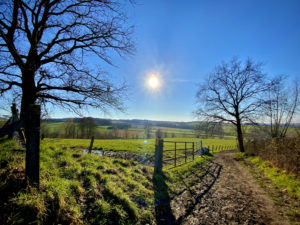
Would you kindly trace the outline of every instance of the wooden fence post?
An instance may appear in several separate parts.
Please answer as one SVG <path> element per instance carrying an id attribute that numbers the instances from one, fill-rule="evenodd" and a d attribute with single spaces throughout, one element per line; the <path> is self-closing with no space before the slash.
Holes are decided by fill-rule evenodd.
<path id="1" fill-rule="evenodd" d="M 185 164 L 187 161 L 187 143 L 185 141 Z"/>
<path id="2" fill-rule="evenodd" d="M 162 171 L 163 155 L 163 139 L 159 138 L 156 138 L 155 151 L 154 173 L 161 173 Z"/>
<path id="3" fill-rule="evenodd" d="M 94 136 L 92 136 L 89 148 L 89 153 L 91 153 L 94 141 Z"/>
<path id="4" fill-rule="evenodd" d="M 39 166 L 40 152 L 40 105 L 36 105 L 32 104 L 30 105 L 29 105 L 26 111 L 24 116 L 24 120 L 26 139 L 26 159 L 25 166 L 26 174 L 26 178 L 30 184 L 38 188 L 39 188 L 39 170 L 40 164 Z"/>
<path id="5" fill-rule="evenodd" d="M 174 155 L 175 153 L 174 162 L 176 168 L 176 156 L 177 158 L 176 153 L 176 141 L 175 144 L 175 151 Z"/>
<path id="6" fill-rule="evenodd" d="M 202 157 L 202 141 L 200 141 L 200 154 Z"/>
<path id="7" fill-rule="evenodd" d="M 195 152 L 194 148 L 195 148 L 194 142 L 192 143 L 193 151 L 193 162 L 195 157 L 194 151 Z"/>

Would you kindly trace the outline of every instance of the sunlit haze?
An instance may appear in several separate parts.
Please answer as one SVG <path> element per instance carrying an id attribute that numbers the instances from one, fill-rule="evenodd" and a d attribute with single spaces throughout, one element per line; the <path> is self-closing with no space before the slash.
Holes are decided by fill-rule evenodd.
<path id="1" fill-rule="evenodd" d="M 157 77 L 154 75 L 153 75 L 148 79 L 148 83 L 147 81 L 149 87 L 153 89 L 155 89 L 159 87 L 160 86 L 160 82 L 158 78 L 159 77 Z"/>

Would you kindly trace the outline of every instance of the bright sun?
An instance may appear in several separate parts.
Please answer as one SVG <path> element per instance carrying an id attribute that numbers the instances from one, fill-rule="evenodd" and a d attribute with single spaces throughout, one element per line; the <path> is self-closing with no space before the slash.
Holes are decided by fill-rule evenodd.
<path id="1" fill-rule="evenodd" d="M 155 76 L 151 76 L 148 80 L 148 86 L 153 89 L 154 89 L 158 88 L 159 84 L 159 79 Z"/>

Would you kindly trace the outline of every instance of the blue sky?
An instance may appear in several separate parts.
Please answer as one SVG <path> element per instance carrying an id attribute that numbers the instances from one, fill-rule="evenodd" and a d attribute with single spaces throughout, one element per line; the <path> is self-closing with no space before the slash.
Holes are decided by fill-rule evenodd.
<path id="1" fill-rule="evenodd" d="M 197 84 L 201 82 L 215 66 L 223 60 L 228 60 L 235 56 L 244 59 L 248 57 L 264 63 L 265 72 L 270 75 L 286 74 L 294 78 L 300 75 L 300 1 L 279 1 L 271 0 L 267 1 L 247 0 L 185 1 L 163 0 L 142 1 L 138 0 L 137 5 L 130 9 L 129 14 L 131 20 L 135 26 L 135 32 L 134 36 L 137 50 L 135 56 L 119 62 L 119 68 L 111 72 L 123 75 L 132 87 L 132 92 L 127 103 L 127 110 L 125 114 L 113 112 L 106 117 L 123 118 L 129 118 L 188 121 L 195 119 L 192 113 L 195 109 L 195 96 L 197 89 Z M 145 78 L 149 72 L 159 73 L 163 83 L 159 91 L 155 92 L 148 90 L 144 84 Z"/>
<path id="2" fill-rule="evenodd" d="M 120 119 L 139 119 L 189 121 L 195 120 L 193 113 L 195 109 L 195 95 L 197 91 L 197 86 L 209 73 L 218 64 L 223 60 L 227 61 L 234 57 L 242 59 L 250 58 L 265 63 L 264 70 L 270 75 L 286 74 L 294 78 L 300 75 L 300 0 L 190 0 L 186 1 L 172 0 L 136 0 L 136 4 L 127 7 L 129 22 L 136 26 L 133 38 L 136 44 L 136 51 L 134 56 L 126 57 L 125 59 L 115 58 L 114 62 L 118 67 L 113 67 L 101 64 L 114 80 L 125 80 L 130 86 L 129 97 L 125 104 L 127 109 L 124 113 L 111 110 L 109 114 L 100 112 L 92 109 L 86 116 L 100 117 Z M 145 84 L 148 73 L 157 73 L 162 81 L 161 87 L 156 91 L 150 90 Z M 66 117 L 77 116 L 67 111 L 54 110 L 50 112 L 51 117 Z"/>

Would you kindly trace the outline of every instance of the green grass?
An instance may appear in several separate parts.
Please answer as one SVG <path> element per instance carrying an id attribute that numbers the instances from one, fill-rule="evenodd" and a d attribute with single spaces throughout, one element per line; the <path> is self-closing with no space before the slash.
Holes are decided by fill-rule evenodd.
<path id="1" fill-rule="evenodd" d="M 245 156 L 245 154 L 239 152 L 235 154 L 235 158 L 242 161 L 242 165 L 246 167 L 249 171 L 256 179 L 258 183 L 272 198 L 275 204 L 281 207 L 285 214 L 289 219 L 292 224 L 299 224 L 300 220 L 300 206 L 299 202 L 300 198 L 300 179 L 295 176 L 296 175 L 289 174 L 284 170 L 273 166 L 269 161 L 262 161 L 258 156 L 253 157 Z"/>
<path id="2" fill-rule="evenodd" d="M 135 161 L 118 159 L 82 153 L 82 146 L 89 144 L 89 140 L 53 139 L 46 139 L 41 142 L 40 159 L 40 191 L 26 184 L 24 171 L 25 165 L 24 160 L 25 154 L 14 141 L 3 141 L 0 145 L 0 202 L 0 224 L 29 224 L 35 221 L 39 223 L 62 224 L 151 224 L 155 216 L 155 199 L 167 192 L 162 192 L 153 188 L 153 168 L 139 164 Z M 180 176 L 186 173 L 192 168 L 201 172 L 200 165 L 206 162 L 207 157 L 198 157 L 195 161 L 181 167 L 170 170 L 164 172 L 165 191 L 175 194 L 177 189 L 182 184 Z M 115 146 L 119 150 L 125 146 L 132 152 L 136 146 L 144 146 L 144 140 L 96 140 L 95 145 L 104 146 L 109 149 Z M 153 152 L 154 139 L 148 141 L 146 148 L 137 151 Z"/>
<path id="3" fill-rule="evenodd" d="M 72 149 L 53 143 L 44 143 L 41 145 L 40 180 L 40 192 L 31 187 L 27 188 L 24 182 L 24 152 L 11 152 L 18 146 L 12 141 L 1 143 L 0 162 L 1 160 L 0 181 L 1 200 L 6 204 L 0 204 L 2 213 L 7 216 L 5 223 L 27 224 L 36 218 L 41 221 L 46 221 L 56 223 L 65 223 L 84 224 L 86 220 L 91 224 L 107 224 L 109 220 L 112 224 L 142 224 L 149 223 L 153 220 L 154 208 L 153 199 L 152 176 L 153 168 L 143 166 L 133 161 L 103 157 L 91 154 L 82 154 L 81 149 Z M 19 177 L 17 171 L 21 171 L 22 176 Z M 13 186 L 15 194 L 10 194 Z M 0 216 L 0 221 L 4 222 L 4 218 Z M 31 212 L 27 216 L 26 212 Z"/>
<path id="4" fill-rule="evenodd" d="M 40 191 L 26 184 L 24 170 L 25 151 L 19 151 L 20 147 L 13 141 L 1 140 L 0 147 L 0 197 L 1 201 L 0 206 L 0 223 L 19 224 L 28 224 L 36 220 L 40 223 L 61 224 L 151 224 L 155 217 L 155 199 L 171 194 L 175 196 L 179 189 L 185 188 L 182 180 L 192 174 L 191 170 L 201 173 L 203 166 L 211 156 L 197 157 L 194 161 L 177 168 L 168 170 L 164 169 L 164 176 L 158 176 L 155 180 L 164 184 L 164 188 L 155 190 L 153 186 L 153 168 L 139 164 L 134 161 L 99 156 L 92 154 L 83 154 L 82 148 L 88 148 L 90 139 L 47 139 L 41 140 L 40 161 Z M 100 139 L 94 141 L 94 148 L 98 149 L 142 153 L 154 153 L 155 139 Z M 220 145 L 227 146 L 236 144 L 234 140 L 216 139 L 204 139 L 203 146 Z M 168 138 L 164 140 L 187 142 L 200 141 L 195 138 Z M 173 143 L 166 143 L 165 147 L 172 148 Z M 186 183 L 197 181 L 187 179 Z"/>
<path id="5" fill-rule="evenodd" d="M 153 153 L 155 149 L 155 139 L 95 139 L 93 146 L 93 149 L 102 149 L 106 151 L 123 151 L 141 153 Z M 42 142 L 42 144 L 49 145 L 53 144 L 54 145 L 62 147 L 84 148 L 88 148 L 90 144 L 90 139 L 55 139 L 45 138 Z M 215 150 L 217 146 L 233 146 L 236 144 L 235 140 L 219 139 L 202 139 L 203 147 L 209 147 L 211 148 L 213 144 Z M 194 138 L 166 138 L 163 140 L 170 141 L 189 142 L 200 141 L 200 139 Z M 174 148 L 173 144 L 168 143 L 164 148 Z M 181 144 L 177 146 L 182 147 Z"/>
<path id="6" fill-rule="evenodd" d="M 281 190 L 287 190 L 288 192 L 291 196 L 296 197 L 300 200 L 300 180 L 296 178 L 296 176 L 291 174 L 287 174 L 285 171 L 272 166 L 271 163 L 262 160 L 258 157 L 248 157 L 245 159 L 253 164 L 263 172 L 267 178 L 269 178 L 276 187 Z"/>

